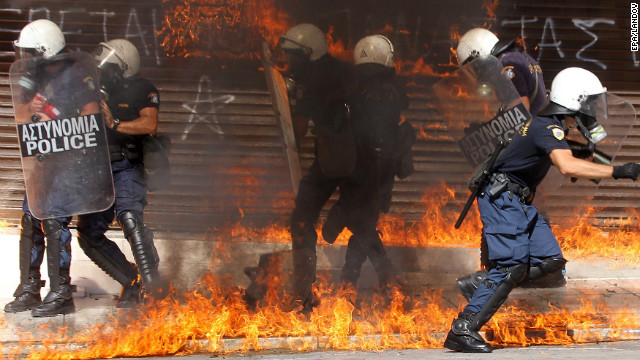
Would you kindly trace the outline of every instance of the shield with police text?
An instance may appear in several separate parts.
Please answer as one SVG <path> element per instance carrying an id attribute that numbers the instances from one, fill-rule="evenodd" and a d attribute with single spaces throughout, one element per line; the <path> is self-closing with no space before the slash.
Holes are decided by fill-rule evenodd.
<path id="1" fill-rule="evenodd" d="M 469 164 L 474 168 L 484 162 L 494 150 L 496 144 L 500 141 L 508 142 L 518 129 L 531 119 L 531 115 L 522 102 L 520 96 L 512 83 L 503 73 L 503 67 L 499 60 L 491 55 L 477 59 L 461 67 L 450 76 L 433 85 L 437 108 L 447 127 L 456 141 Z"/>
<path id="2" fill-rule="evenodd" d="M 29 209 L 33 216 L 40 219 L 63 217 L 100 211 L 108 209 L 114 202 L 114 191 L 105 126 L 100 105 L 101 101 L 95 62 L 89 54 L 82 52 L 71 52 L 45 59 L 41 56 L 18 60 L 10 66 L 10 82 L 27 198 Z"/>

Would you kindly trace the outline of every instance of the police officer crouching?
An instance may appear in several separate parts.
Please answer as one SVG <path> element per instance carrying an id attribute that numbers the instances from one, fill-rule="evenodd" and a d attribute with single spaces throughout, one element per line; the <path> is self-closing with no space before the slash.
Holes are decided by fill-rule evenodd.
<path id="1" fill-rule="evenodd" d="M 487 240 L 489 259 L 497 264 L 477 286 L 468 290 L 472 295 L 468 304 L 453 322 L 444 344 L 446 348 L 457 351 L 489 353 L 494 349 L 480 336 L 479 331 L 491 318 L 504 302 L 514 287 L 524 280 L 533 280 L 558 271 L 566 263 L 557 240 L 547 222 L 530 201 L 533 194 L 553 163 L 563 175 L 574 178 L 597 179 L 607 178 L 636 180 L 640 173 L 640 164 L 631 163 L 615 166 L 599 164 L 574 157 L 565 137 L 569 129 L 576 125 L 581 134 L 592 143 L 598 142 L 603 133 L 598 125 L 596 115 L 607 109 L 598 109 L 603 103 L 606 107 L 606 90 L 594 74 L 581 68 L 567 68 L 559 73 L 552 82 L 549 105 L 519 130 L 492 169 L 494 174 L 483 195 L 476 198 L 484 227 L 483 232 Z"/>
<path id="2" fill-rule="evenodd" d="M 142 140 L 147 136 L 154 136 L 157 130 L 159 103 L 159 94 L 154 85 L 139 76 L 140 58 L 136 47 L 128 41 L 121 38 L 100 43 L 94 54 L 101 76 L 101 90 L 103 94 L 102 110 L 105 118 L 116 197 L 114 206 L 106 211 L 78 216 L 78 237 L 80 245 L 88 257 L 110 276 L 121 284 L 123 287 L 116 307 L 133 307 L 140 301 L 141 290 L 145 293 L 166 291 L 164 281 L 158 271 L 159 258 L 153 240 L 153 232 L 143 224 L 143 212 L 147 202 L 144 172 Z M 115 243 L 104 235 L 114 219 L 114 213 L 130 245 L 136 264 L 130 263 Z"/>

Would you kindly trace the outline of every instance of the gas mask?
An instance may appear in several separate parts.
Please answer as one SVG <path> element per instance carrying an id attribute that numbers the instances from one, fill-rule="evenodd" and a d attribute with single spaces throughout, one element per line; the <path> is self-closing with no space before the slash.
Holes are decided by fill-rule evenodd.
<path id="1" fill-rule="evenodd" d="M 598 122 L 598 118 L 604 120 L 608 119 L 607 103 L 606 92 L 600 94 L 590 95 L 585 98 L 581 103 L 580 109 L 574 117 L 576 121 L 578 129 L 585 139 L 594 144 L 596 144 L 605 138 L 607 134 L 603 127 Z"/>
<path id="2" fill-rule="evenodd" d="M 110 94 L 112 94 L 118 83 L 123 82 L 122 72 L 120 68 L 115 64 L 109 63 L 105 63 L 100 69 L 100 91 L 104 99 L 108 101 Z"/>

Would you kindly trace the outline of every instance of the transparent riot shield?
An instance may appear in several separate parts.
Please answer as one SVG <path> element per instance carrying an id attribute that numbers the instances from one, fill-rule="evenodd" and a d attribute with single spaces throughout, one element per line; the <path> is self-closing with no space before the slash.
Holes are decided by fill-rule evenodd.
<path id="1" fill-rule="evenodd" d="M 606 136 L 594 144 L 589 142 L 576 128 L 571 128 L 566 137 L 574 156 L 598 163 L 616 165 L 622 164 L 615 159 L 636 121 L 636 111 L 629 101 L 614 94 L 606 93 L 605 109 L 598 109 L 596 116 L 600 128 L 599 137 L 606 133 Z M 568 226 L 573 225 L 571 221 L 579 219 L 573 212 L 584 213 L 585 208 L 593 206 L 592 200 L 599 195 L 601 191 L 609 193 L 611 188 L 616 186 L 614 179 L 590 179 L 572 179 L 560 174 L 556 167 L 551 167 L 543 182 L 538 187 L 535 202 L 537 206 L 547 208 L 549 218 L 555 219 L 564 218 L 563 222 Z M 566 198 L 565 206 L 559 205 L 558 199 Z M 557 208 L 546 206 L 545 202 L 553 202 Z"/>
<path id="2" fill-rule="evenodd" d="M 43 219 L 69 216 L 106 210 L 114 203 L 114 191 L 105 126 L 100 107 L 100 95 L 97 80 L 97 71 L 93 58 L 83 51 L 58 55 L 48 59 L 38 57 L 15 61 L 10 68 L 10 82 L 27 198 L 30 211 L 36 218 Z"/>
<path id="3" fill-rule="evenodd" d="M 456 141 L 469 164 L 474 168 L 486 160 L 493 151 L 496 144 L 500 141 L 508 142 L 518 129 L 531 119 L 531 115 L 522 103 L 519 94 L 510 80 L 502 74 L 503 67 L 497 58 L 490 56 L 479 58 L 461 67 L 451 76 L 441 80 L 433 86 L 437 108 L 447 127 Z"/>

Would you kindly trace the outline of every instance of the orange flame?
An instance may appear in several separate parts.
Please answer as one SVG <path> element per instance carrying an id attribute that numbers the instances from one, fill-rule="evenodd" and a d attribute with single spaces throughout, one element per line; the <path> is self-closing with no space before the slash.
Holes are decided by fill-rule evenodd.
<path id="1" fill-rule="evenodd" d="M 248 1 L 244 0 L 163 0 L 163 6 L 165 15 L 163 28 L 158 32 L 165 37 L 161 45 L 170 57 L 196 57 L 226 56 L 235 58 L 240 57 L 258 57 L 260 38 L 265 38 L 270 44 L 275 45 L 280 35 L 286 32 L 289 27 L 289 17 L 287 13 L 280 10 L 275 6 L 275 0 Z"/>
<path id="2" fill-rule="evenodd" d="M 347 49 L 344 43 L 341 39 L 334 39 L 333 34 L 335 29 L 332 25 L 326 35 L 328 47 L 328 52 L 334 57 L 341 60 L 349 63 L 353 62 L 353 50 Z"/>
<path id="3" fill-rule="evenodd" d="M 20 347 L 28 348 L 37 337 L 44 347 L 30 350 L 28 359 L 81 359 L 189 354 L 199 352 L 224 353 L 287 347 L 292 350 L 303 351 L 319 348 L 361 350 L 424 348 L 441 347 L 452 320 L 463 305 L 452 307 L 442 296 L 442 290 L 428 289 L 417 297 L 396 290 L 370 296 L 354 305 L 355 291 L 348 288 L 335 289 L 329 278 L 316 282 L 314 291 L 320 302 L 307 317 L 290 307 L 291 300 L 282 290 L 284 279 L 277 276 L 269 276 L 267 296 L 253 309 L 243 300 L 244 290 L 232 284 L 229 279 L 221 279 L 207 275 L 191 290 L 160 300 L 151 300 L 138 311 L 118 314 L 109 324 L 97 324 L 71 335 L 63 329 L 45 334 L 24 334 Z M 488 341 L 508 346 L 526 346 L 534 344 L 567 344 L 607 340 L 623 340 L 631 336 L 627 329 L 640 327 L 640 317 L 636 312 L 625 309 L 607 309 L 603 305 L 584 302 L 578 309 L 562 309 L 551 306 L 544 313 L 532 312 L 516 304 L 500 310 L 484 328 Z M 455 189 L 442 184 L 426 191 L 420 202 L 405 211 L 422 212 L 422 220 L 408 225 L 400 217 L 388 215 L 381 219 L 379 228 L 387 245 L 406 246 L 478 247 L 481 224 L 475 208 L 459 230 L 454 230 L 452 225 L 458 213 L 445 210 L 449 203 L 459 203 Z M 638 236 L 637 212 L 611 223 L 612 227 L 595 227 L 589 220 L 597 210 L 590 207 L 574 226 L 565 228 L 558 226 L 553 227 L 567 258 L 599 255 L 624 254 L 624 260 L 635 264 L 640 254 L 640 242 Z M 230 242 L 260 239 L 267 236 L 270 242 L 291 242 L 285 227 L 276 226 L 260 229 L 248 229 L 237 226 L 222 230 L 216 237 L 219 247 L 214 253 L 224 261 L 233 261 L 227 248 Z M 597 325 L 606 327 L 610 330 L 605 340 L 599 332 L 591 330 Z M 275 337 L 283 339 L 278 342 L 267 340 Z"/>
<path id="4" fill-rule="evenodd" d="M 484 0 L 482 5 L 482 9 L 486 9 L 488 17 L 489 17 L 488 22 L 489 23 L 485 23 L 484 27 L 490 30 L 492 26 L 495 22 L 497 17 L 496 16 L 495 10 L 499 4 L 499 0 Z"/>

